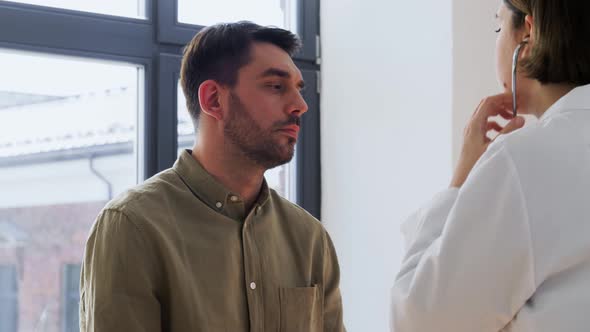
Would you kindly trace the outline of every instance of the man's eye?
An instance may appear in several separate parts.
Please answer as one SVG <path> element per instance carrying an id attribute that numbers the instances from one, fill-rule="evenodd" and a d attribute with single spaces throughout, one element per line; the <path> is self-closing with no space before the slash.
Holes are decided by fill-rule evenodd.
<path id="1" fill-rule="evenodd" d="M 266 85 L 268 88 L 274 91 L 282 91 L 284 89 L 283 84 L 277 83 L 271 83 Z"/>

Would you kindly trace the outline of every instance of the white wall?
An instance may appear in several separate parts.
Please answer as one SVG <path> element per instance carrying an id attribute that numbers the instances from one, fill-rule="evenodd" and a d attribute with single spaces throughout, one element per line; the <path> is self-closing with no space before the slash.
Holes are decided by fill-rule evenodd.
<path id="1" fill-rule="evenodd" d="M 495 73 L 495 43 L 496 35 L 494 31 L 497 27 L 494 18 L 501 0 L 476 1 L 472 0 L 453 0 L 453 75 L 453 160 L 457 159 L 462 142 L 463 128 L 482 98 L 491 95 L 501 92 Z"/>
<path id="2" fill-rule="evenodd" d="M 322 181 L 323 199 L 322 218 L 335 242 L 341 265 L 341 289 L 343 294 L 346 326 L 352 332 L 372 332 L 389 331 L 389 292 L 402 255 L 402 243 L 399 233 L 399 225 L 409 213 L 435 193 L 447 186 L 450 179 L 452 148 L 451 136 L 452 48 L 451 0 L 402 1 L 398 0 L 323 0 L 321 4 L 322 68 L 321 120 L 322 124 Z"/>
<path id="3" fill-rule="evenodd" d="M 462 143 L 462 129 L 482 97 L 500 92 L 494 70 L 495 28 L 494 15 L 501 1 L 445 0 L 409 1 L 392 0 L 323 0 L 321 11 L 322 53 L 322 106 L 323 220 L 334 240 L 341 264 L 345 320 L 349 332 L 389 331 L 389 292 L 403 252 L 399 226 L 406 216 L 435 193 L 447 186 Z"/>

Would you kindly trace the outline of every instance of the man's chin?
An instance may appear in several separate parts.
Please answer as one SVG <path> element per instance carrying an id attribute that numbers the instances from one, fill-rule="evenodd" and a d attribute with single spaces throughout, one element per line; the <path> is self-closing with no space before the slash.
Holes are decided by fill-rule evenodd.
<path id="1" fill-rule="evenodd" d="M 280 165 L 288 163 L 293 159 L 294 155 L 294 148 L 287 153 L 283 154 L 279 160 L 280 160 Z"/>
<path id="2" fill-rule="evenodd" d="M 276 144 L 280 145 L 284 145 L 293 146 L 296 144 L 297 140 L 296 138 L 290 136 L 282 135 L 277 139 L 275 140 Z"/>
<path id="3" fill-rule="evenodd" d="M 297 141 L 297 139 L 290 137 L 282 137 L 279 139 L 274 141 L 274 144 L 279 147 L 281 155 L 282 154 L 289 154 L 287 153 L 293 154 L 294 152 Z"/>
<path id="4" fill-rule="evenodd" d="M 293 159 L 294 155 L 294 146 L 292 146 L 289 148 L 283 153 L 281 154 L 280 158 L 277 158 L 277 165 L 274 167 L 278 166 L 283 165 L 290 162 Z"/>

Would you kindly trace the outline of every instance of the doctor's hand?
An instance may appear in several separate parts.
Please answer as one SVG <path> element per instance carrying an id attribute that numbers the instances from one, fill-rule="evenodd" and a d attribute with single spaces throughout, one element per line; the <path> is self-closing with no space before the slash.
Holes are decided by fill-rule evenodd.
<path id="1" fill-rule="evenodd" d="M 525 122 L 523 117 L 519 117 L 513 118 L 512 111 L 512 94 L 508 93 L 504 93 L 483 99 L 473 114 L 464 131 L 464 140 L 460 156 L 450 185 L 451 187 L 460 188 L 464 183 L 475 164 L 484 153 L 489 145 L 494 139 L 488 138 L 488 132 L 493 131 L 499 133 L 496 137 L 500 135 L 509 133 L 523 127 Z M 489 118 L 499 116 L 510 121 L 504 127 Z"/>

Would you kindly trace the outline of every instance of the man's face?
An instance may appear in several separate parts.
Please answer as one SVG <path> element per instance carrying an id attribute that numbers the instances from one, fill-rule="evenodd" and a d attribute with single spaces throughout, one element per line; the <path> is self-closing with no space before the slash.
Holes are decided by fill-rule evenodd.
<path id="1" fill-rule="evenodd" d="M 308 108 L 301 94 L 303 82 L 301 73 L 288 54 L 278 47 L 268 43 L 253 43 L 251 50 L 251 61 L 239 70 L 237 83 L 229 94 L 227 119 L 224 125 L 224 132 L 226 137 L 243 152 L 246 157 L 267 169 L 273 168 L 288 162 L 292 159 L 300 125 L 300 117 L 306 112 Z"/>

